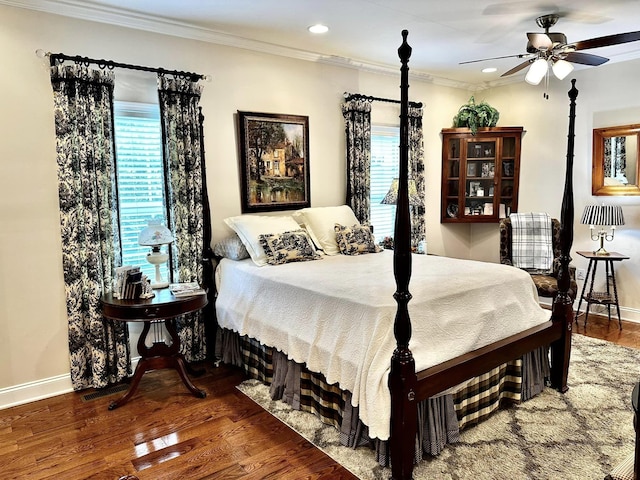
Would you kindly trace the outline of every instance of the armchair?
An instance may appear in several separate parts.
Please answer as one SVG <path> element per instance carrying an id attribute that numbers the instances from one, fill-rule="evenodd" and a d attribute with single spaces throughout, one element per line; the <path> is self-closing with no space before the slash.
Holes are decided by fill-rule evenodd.
<path id="1" fill-rule="evenodd" d="M 553 271 L 549 274 L 531 274 L 532 279 L 536 287 L 540 297 L 554 298 L 558 292 L 557 277 L 559 268 L 560 244 L 559 246 L 560 232 L 560 222 L 556 219 L 552 219 L 552 245 L 554 258 L 553 265 Z M 513 265 L 512 256 L 512 228 L 510 218 L 505 218 L 500 220 L 500 264 Z M 569 292 L 570 299 L 575 300 L 577 291 L 577 285 L 575 277 L 575 267 L 570 267 L 570 274 L 571 282 Z"/>

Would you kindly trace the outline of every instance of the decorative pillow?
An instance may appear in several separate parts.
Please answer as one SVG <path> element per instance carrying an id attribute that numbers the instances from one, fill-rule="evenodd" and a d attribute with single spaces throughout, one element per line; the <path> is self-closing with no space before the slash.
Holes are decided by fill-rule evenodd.
<path id="1" fill-rule="evenodd" d="M 370 253 L 377 253 L 383 250 L 375 244 L 375 239 L 369 227 L 364 225 L 354 224 L 352 227 L 335 224 L 334 229 L 337 243 L 342 254 L 349 255 L 356 255 Z"/>
<path id="2" fill-rule="evenodd" d="M 241 215 L 227 218 L 223 221 L 235 231 L 247 250 L 250 256 L 256 265 L 262 266 L 267 264 L 267 256 L 259 241 L 259 234 L 276 233 L 281 233 L 300 229 L 298 223 L 290 216 L 269 216 Z"/>
<path id="3" fill-rule="evenodd" d="M 213 252 L 215 256 L 237 260 L 242 260 L 250 257 L 250 256 L 245 246 L 237 235 L 233 235 L 218 242 L 214 245 Z"/>
<path id="4" fill-rule="evenodd" d="M 274 265 L 284 264 L 290 262 L 305 261 L 321 259 L 321 257 L 315 250 L 305 230 L 300 229 L 295 231 L 273 234 L 263 234 L 259 235 L 261 245 L 267 256 L 267 263 Z"/>
<path id="5" fill-rule="evenodd" d="M 317 248 L 323 250 L 326 255 L 336 255 L 340 253 L 334 230 L 334 224 L 349 225 L 353 225 L 359 223 L 352 210 L 347 204 L 342 206 L 322 207 L 313 207 L 301 209 L 294 214 L 294 217 L 299 223 L 304 225 L 310 236 Z"/>

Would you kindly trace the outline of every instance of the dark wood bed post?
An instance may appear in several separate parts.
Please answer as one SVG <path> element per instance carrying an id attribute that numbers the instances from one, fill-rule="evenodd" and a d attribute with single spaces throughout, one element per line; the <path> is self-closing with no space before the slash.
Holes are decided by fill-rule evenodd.
<path id="1" fill-rule="evenodd" d="M 391 431 L 390 448 L 392 480 L 408 480 L 412 478 L 415 443 L 417 428 L 417 403 L 415 397 L 417 381 L 414 358 L 409 348 L 409 342 L 411 335 L 411 324 L 408 309 L 408 304 L 412 297 L 409 291 L 412 264 L 411 253 L 411 223 L 409 211 L 408 186 L 408 64 L 412 49 L 407 42 L 408 30 L 402 30 L 403 43 L 398 49 L 401 65 L 400 159 L 398 199 L 395 219 L 394 250 L 394 274 L 396 285 L 394 296 L 398 306 L 394 326 L 394 333 L 397 345 L 391 360 L 391 369 L 389 377 L 389 385 L 391 396 Z"/>
<path id="2" fill-rule="evenodd" d="M 570 286 L 569 264 L 571 260 L 570 253 L 573 241 L 574 208 L 573 199 L 573 169 L 575 126 L 575 110 L 578 91 L 575 87 L 575 79 L 571 80 L 572 87 L 568 93 L 570 100 L 569 123 L 567 149 L 565 183 L 561 214 L 560 245 L 561 250 L 560 261 L 560 267 L 558 277 L 558 293 L 553 302 L 551 321 L 560 323 L 564 325 L 562 337 L 551 344 L 551 386 L 562 392 L 568 391 L 567 380 L 571 348 L 571 339 L 573 320 L 573 303 L 568 293 Z"/>

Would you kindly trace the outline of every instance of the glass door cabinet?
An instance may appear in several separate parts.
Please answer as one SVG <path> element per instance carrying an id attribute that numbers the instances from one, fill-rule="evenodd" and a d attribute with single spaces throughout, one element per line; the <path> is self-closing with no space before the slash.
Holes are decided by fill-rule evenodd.
<path id="1" fill-rule="evenodd" d="M 517 212 L 518 186 L 521 140 L 523 132 L 523 127 L 493 127 L 479 129 L 475 136 L 468 128 L 448 128 L 441 131 L 443 144 L 442 155 L 441 223 L 484 223 L 496 222 L 513 212 Z"/>

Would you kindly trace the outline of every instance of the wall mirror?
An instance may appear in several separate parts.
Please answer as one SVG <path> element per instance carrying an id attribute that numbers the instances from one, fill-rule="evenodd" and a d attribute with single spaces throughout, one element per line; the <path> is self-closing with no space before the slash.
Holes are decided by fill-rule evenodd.
<path id="1" fill-rule="evenodd" d="M 639 159 L 640 153 L 640 124 L 627 125 L 593 129 L 593 136 L 592 194 L 601 196 L 626 195 L 640 195 Z"/>

